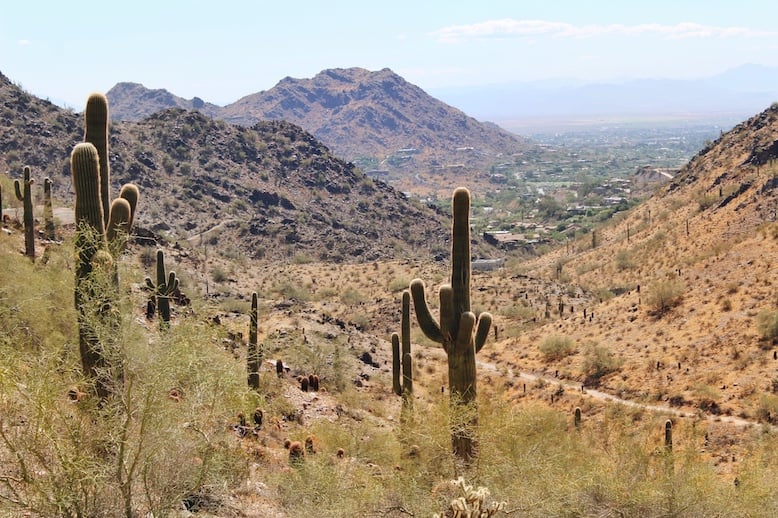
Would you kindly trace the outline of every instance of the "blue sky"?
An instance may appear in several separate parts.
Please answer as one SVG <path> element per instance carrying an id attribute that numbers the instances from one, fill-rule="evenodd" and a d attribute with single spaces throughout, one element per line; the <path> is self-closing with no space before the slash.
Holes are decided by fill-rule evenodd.
<path id="1" fill-rule="evenodd" d="M 336 1 L 136 0 L 130 2 L 42 1 L 5 2 L 0 11 L 0 72 L 38 96 L 65 103 L 79 111 L 90 91 L 106 91 L 119 81 L 139 82 L 150 88 L 164 88 L 187 99 L 196 96 L 218 104 L 228 104 L 245 95 L 271 88 L 283 77 L 310 78 L 323 69 L 359 66 L 373 71 L 387 67 L 431 93 L 440 88 L 561 78 L 607 81 L 635 78 L 703 78 L 747 62 L 778 67 L 778 2 L 718 0 L 578 1 L 458 1 Z"/>

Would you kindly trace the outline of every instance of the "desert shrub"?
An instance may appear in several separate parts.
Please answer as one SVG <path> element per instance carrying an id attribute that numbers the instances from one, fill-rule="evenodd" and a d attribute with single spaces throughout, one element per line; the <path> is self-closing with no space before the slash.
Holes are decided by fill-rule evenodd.
<path id="1" fill-rule="evenodd" d="M 399 292 L 404 290 L 409 289 L 410 283 L 409 279 L 405 277 L 393 277 L 388 284 L 388 288 L 392 293 Z"/>
<path id="2" fill-rule="evenodd" d="M 357 290 L 351 287 L 349 287 L 342 292 L 340 296 L 341 302 L 347 305 L 356 305 L 364 302 L 365 298 L 364 294 Z"/>
<path id="3" fill-rule="evenodd" d="M 575 352 L 574 342 L 573 339 L 567 336 L 557 335 L 551 335 L 544 339 L 539 346 L 539 349 L 546 361 L 558 361 Z"/>
<path id="4" fill-rule="evenodd" d="M 218 266 L 214 266 L 211 271 L 211 276 L 214 282 L 221 283 L 227 281 L 229 277 L 227 272 L 222 268 Z"/>
<path id="5" fill-rule="evenodd" d="M 615 357 L 611 350 L 607 347 L 594 343 L 590 343 L 585 347 L 584 354 L 584 360 L 582 366 L 583 373 L 586 377 L 588 382 L 592 383 L 596 383 L 604 376 L 619 369 L 621 365 L 621 361 Z"/>
<path id="6" fill-rule="evenodd" d="M 532 318 L 535 314 L 535 310 L 531 307 L 522 299 L 518 303 L 509 305 L 500 306 L 498 310 L 499 314 L 504 317 L 516 320 L 527 320 Z"/>
<path id="7" fill-rule="evenodd" d="M 245 388 L 244 366 L 235 362 L 208 339 L 210 327 L 199 322 L 183 320 L 165 331 L 146 329 L 131 317 L 140 300 L 115 302 L 117 319 L 90 326 L 99 336 L 110 365 L 121 364 L 122 378 L 112 379 L 113 394 L 97 406 L 89 381 L 81 376 L 73 302 L 72 271 L 62 266 L 72 254 L 72 244 L 53 251 L 47 265 L 32 265 L 25 261 L 4 262 L 11 257 L 0 251 L 1 321 L 4 330 L 0 344 L 3 367 L 0 371 L 0 398 L 3 402 L 0 444 L 3 466 L 0 488 L 0 516 L 161 516 L 174 512 L 188 496 L 207 494 L 214 501 L 224 500 L 224 490 L 247 476 L 242 454 L 233 444 L 222 440 L 224 424 L 236 409 L 254 404 Z M 181 397 L 170 400 L 171 388 Z M 164 339 L 165 347 L 156 346 Z"/>
<path id="8" fill-rule="evenodd" d="M 756 315 L 756 325 L 758 333 L 763 340 L 770 343 L 775 343 L 778 339 L 778 310 L 764 309 Z"/>
<path id="9" fill-rule="evenodd" d="M 634 269 L 636 266 L 631 254 L 626 250 L 621 250 L 616 253 L 615 261 L 617 269 L 621 271 L 626 270 Z"/>
<path id="10" fill-rule="evenodd" d="M 649 286 L 645 297 L 645 301 L 651 311 L 660 316 L 680 303 L 685 288 L 682 282 L 677 279 L 658 280 Z"/>

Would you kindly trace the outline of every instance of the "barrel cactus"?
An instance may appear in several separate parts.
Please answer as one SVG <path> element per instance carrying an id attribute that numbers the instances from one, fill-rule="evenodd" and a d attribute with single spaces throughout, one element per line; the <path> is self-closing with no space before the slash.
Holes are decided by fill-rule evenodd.
<path id="1" fill-rule="evenodd" d="M 454 453 L 464 460 L 471 460 L 475 454 L 474 428 L 477 422 L 474 410 L 476 395 L 476 369 L 475 356 L 485 344 L 492 321 L 491 314 L 484 312 L 477 317 L 471 310 L 470 297 L 471 262 L 469 217 L 470 211 L 470 192 L 465 188 L 459 188 L 454 191 L 452 203 L 453 216 L 452 235 L 452 263 L 451 282 L 439 288 L 440 307 L 440 321 L 433 317 L 426 302 L 424 281 L 415 278 L 410 285 L 416 317 L 423 332 L 431 340 L 441 344 L 448 357 L 448 376 L 452 401 L 466 412 L 469 406 L 474 414 L 461 426 L 452 426 L 452 441 Z"/>

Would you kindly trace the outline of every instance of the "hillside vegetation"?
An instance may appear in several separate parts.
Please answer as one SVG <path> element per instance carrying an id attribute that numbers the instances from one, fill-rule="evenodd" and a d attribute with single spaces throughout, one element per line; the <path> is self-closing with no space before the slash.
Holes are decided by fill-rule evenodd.
<path id="1" fill-rule="evenodd" d="M 775 263 L 778 229 L 775 212 L 778 107 L 774 106 L 730 131 L 697 155 L 674 180 L 646 201 L 582 238 L 532 261 L 510 256 L 501 270 L 472 273 L 472 312 L 494 314 L 494 326 L 476 360 L 478 424 L 469 408 L 451 404 L 446 356 L 413 322 L 410 332 L 414 387 L 410 411 L 393 392 L 390 334 L 399 330 L 402 293 L 415 277 L 424 279 L 432 313 L 438 315 L 437 289 L 449 280 L 450 258 L 424 243 L 395 245 L 391 254 L 347 261 L 307 254 L 322 247 L 320 240 L 299 249 L 294 239 L 278 260 L 245 254 L 239 239 L 158 239 L 139 232 L 118 260 L 118 288 L 103 300 L 96 285 L 91 294 L 106 318 L 93 323 L 98 337 L 110 344 L 110 362 L 122 372 L 108 398 L 96 397 L 92 378 L 83 376 L 79 353 L 79 313 L 73 305 L 76 265 L 74 227 L 60 220 L 55 240 L 36 239 L 36 260 L 22 256 L 25 240 L 16 200 L 0 239 L 0 512 L 8 516 L 130 516 L 198 513 L 220 516 L 453 516 L 464 484 L 487 488 L 467 504 L 483 501 L 495 516 L 769 516 L 775 514 L 777 384 Z M 183 124 L 221 125 L 196 114 L 173 110 L 111 134 L 118 176 L 137 181 L 142 186 L 137 221 L 159 221 L 163 210 L 173 230 L 207 207 L 180 208 L 197 200 L 192 186 L 177 208 L 165 194 L 175 189 L 142 170 L 128 178 L 124 134 L 145 135 L 139 146 L 197 140 Z M 147 314 L 149 294 L 144 277 L 154 277 L 157 246 L 180 282 L 169 325 Z M 5 124 L 6 136 L 32 126 L 31 141 L 41 143 L 61 112 L 15 94 L 3 103 L 28 103 L 47 123 Z M 251 293 L 257 292 L 258 345 L 263 354 L 257 391 L 246 384 Z M 268 176 L 297 208 L 306 176 L 295 174 Z M 467 463 L 452 453 L 452 433 L 473 429 L 477 455 Z M 242 131 L 230 129 L 197 152 L 237 153 Z M 394 194 L 375 187 L 365 195 L 364 219 L 396 222 L 372 199 Z M 268 133 L 260 141 L 290 139 L 291 125 L 274 123 L 247 131 Z M 343 165 L 336 178 L 358 193 L 363 178 Z M 316 155 L 317 142 L 295 137 L 300 162 Z M 2 177 L 4 207 L 13 189 L 10 178 Z M 416 209 L 439 223 L 441 215 L 419 205 Z M 303 390 L 303 380 L 317 380 L 318 391 Z M 328 207 L 333 222 L 349 211 Z M 261 202 L 251 200 L 250 210 L 264 210 Z M 262 410 L 261 427 L 252 420 Z"/>

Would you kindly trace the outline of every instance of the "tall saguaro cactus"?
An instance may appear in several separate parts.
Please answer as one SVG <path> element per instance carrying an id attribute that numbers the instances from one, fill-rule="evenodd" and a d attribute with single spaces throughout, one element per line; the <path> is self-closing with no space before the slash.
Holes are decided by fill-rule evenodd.
<path id="1" fill-rule="evenodd" d="M 413 386 L 412 363 L 410 337 L 410 292 L 404 291 L 402 295 L 402 306 L 401 329 L 400 335 L 394 332 L 391 336 L 393 365 L 393 390 L 397 395 L 402 397 L 404 413 L 412 408 Z"/>
<path id="2" fill-rule="evenodd" d="M 25 255 L 34 260 L 35 255 L 34 232 L 34 224 L 33 205 L 31 191 L 31 185 L 35 182 L 31 178 L 31 173 L 29 165 L 23 168 L 23 179 L 14 181 L 15 194 L 18 200 L 23 202 L 23 221 L 25 233 Z"/>
<path id="3" fill-rule="evenodd" d="M 454 192 L 452 202 L 453 219 L 452 232 L 452 268 L 450 284 L 441 286 L 439 291 L 440 305 L 440 321 L 434 320 L 425 299 L 425 286 L 422 280 L 414 279 L 410 285 L 416 317 L 423 332 L 430 339 L 441 344 L 448 357 L 448 375 L 452 402 L 463 407 L 474 406 L 477 393 L 475 355 L 484 346 L 492 321 L 491 313 L 482 313 L 477 317 L 471 312 L 470 295 L 471 261 L 469 216 L 470 212 L 470 192 L 465 188 L 457 188 Z M 454 454 L 467 461 L 475 456 L 473 433 L 477 420 L 474 415 L 464 426 L 453 426 L 452 441 Z"/>
<path id="4" fill-rule="evenodd" d="M 256 292 L 252 292 L 252 297 L 250 318 L 249 339 L 247 354 L 247 360 L 248 382 L 249 387 L 255 390 L 259 390 L 259 373 L 262 357 L 262 352 L 258 345 L 258 296 Z"/>
<path id="5" fill-rule="evenodd" d="M 93 94 L 89 97 L 84 115 L 86 126 L 86 141 L 75 146 L 71 154 L 71 170 L 76 198 L 75 215 L 77 230 L 75 242 L 76 254 L 76 271 L 75 304 L 79 314 L 79 346 L 84 374 L 95 381 L 95 389 L 101 400 L 108 397 L 112 380 L 107 377 L 110 365 L 105 346 L 100 343 L 97 330 L 98 324 L 114 324 L 112 309 L 118 283 L 116 260 L 126 244 L 126 237 L 130 232 L 139 196 L 138 188 L 130 184 L 123 186 L 119 197 L 111 202 L 110 198 L 107 136 L 108 120 L 107 100 L 103 94 Z M 112 282 L 107 285 L 94 282 L 96 274 L 102 270 L 96 267 L 107 264 Z M 94 143 L 88 139 L 103 130 L 104 138 L 93 138 Z"/>

